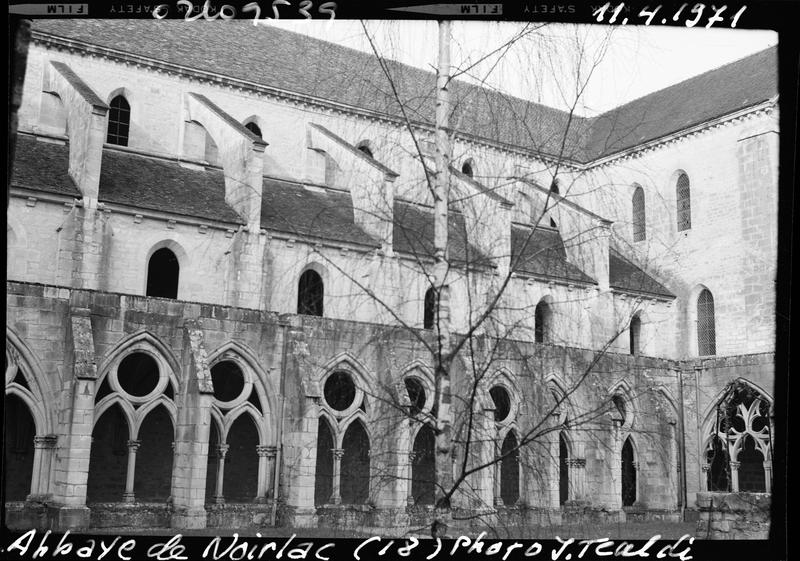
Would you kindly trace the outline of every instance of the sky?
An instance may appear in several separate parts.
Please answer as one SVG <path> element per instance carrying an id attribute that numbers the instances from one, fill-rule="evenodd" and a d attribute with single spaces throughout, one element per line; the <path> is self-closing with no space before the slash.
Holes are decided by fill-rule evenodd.
<path id="1" fill-rule="evenodd" d="M 619 27 L 592 25 L 535 24 L 469 21 L 452 23 L 451 61 L 457 69 L 468 69 L 458 78 L 484 84 L 515 96 L 565 110 L 574 105 L 576 113 L 589 116 L 598 114 L 637 98 L 777 44 L 777 33 L 767 30 L 707 29 L 668 27 Z M 433 21 L 365 21 L 366 27 L 382 56 L 433 71 L 436 64 L 438 37 L 437 23 Z M 372 53 L 361 22 L 350 20 L 319 21 L 307 20 L 283 20 L 271 23 L 286 29 Z M 487 54 L 497 50 L 523 31 L 524 35 L 505 50 L 484 60 Z M 577 92 L 578 84 L 582 86 L 580 96 Z"/>

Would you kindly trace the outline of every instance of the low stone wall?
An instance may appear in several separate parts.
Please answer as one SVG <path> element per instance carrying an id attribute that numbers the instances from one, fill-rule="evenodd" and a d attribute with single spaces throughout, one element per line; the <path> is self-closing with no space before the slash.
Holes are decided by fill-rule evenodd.
<path id="1" fill-rule="evenodd" d="M 24 530 L 35 529 L 39 530 L 48 528 L 47 507 L 44 503 L 18 501 L 5 503 L 5 515 L 4 524 L 11 530 Z"/>
<path id="2" fill-rule="evenodd" d="M 697 504 L 700 514 L 697 526 L 697 537 L 704 539 L 719 539 L 723 540 L 742 539 L 768 539 L 771 517 L 771 494 L 765 493 L 708 493 L 698 493 Z"/>
<path id="3" fill-rule="evenodd" d="M 270 526 L 272 507 L 271 503 L 258 504 L 254 503 L 252 504 L 234 504 L 210 505 L 206 506 L 207 516 L 206 528 L 257 528 Z"/>
<path id="4" fill-rule="evenodd" d="M 172 513 L 170 505 L 163 503 L 97 503 L 87 505 L 90 509 L 90 528 L 123 528 L 127 527 L 140 528 L 150 528 L 169 527 Z"/>

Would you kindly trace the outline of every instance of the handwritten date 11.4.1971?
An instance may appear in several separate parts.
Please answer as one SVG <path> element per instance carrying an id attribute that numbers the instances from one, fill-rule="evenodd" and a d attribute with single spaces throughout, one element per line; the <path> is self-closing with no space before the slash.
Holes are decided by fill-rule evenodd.
<path id="1" fill-rule="evenodd" d="M 719 7 L 714 5 L 708 6 L 702 3 L 690 4 L 685 2 L 672 14 L 669 9 L 662 9 L 662 5 L 646 6 L 640 10 L 636 20 L 630 23 L 643 23 L 648 26 L 655 21 L 655 23 L 667 24 L 669 18 L 673 22 L 683 21 L 685 27 L 693 27 L 699 24 L 704 17 L 706 17 L 705 28 L 710 28 L 718 22 L 728 22 L 731 28 L 735 28 L 739 19 L 745 11 L 748 6 L 743 6 L 735 12 L 726 5 Z M 629 17 L 620 17 L 624 10 L 626 14 L 635 14 L 635 9 L 631 13 L 632 7 L 627 7 L 624 2 L 617 4 L 608 2 L 593 11 L 592 15 L 596 17 L 598 23 L 606 22 L 610 24 L 618 23 L 625 26 L 629 21 Z"/>

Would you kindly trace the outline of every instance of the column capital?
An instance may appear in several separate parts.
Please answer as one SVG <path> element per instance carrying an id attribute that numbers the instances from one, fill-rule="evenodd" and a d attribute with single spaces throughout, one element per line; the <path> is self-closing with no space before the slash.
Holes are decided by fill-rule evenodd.
<path id="1" fill-rule="evenodd" d="M 267 445 L 258 445 L 256 448 L 258 456 L 272 458 L 276 457 L 277 453 L 277 446 Z"/>
<path id="2" fill-rule="evenodd" d="M 127 446 L 129 450 L 129 451 L 136 452 L 139 448 L 141 445 L 141 440 L 128 440 L 127 442 Z"/>
<path id="3" fill-rule="evenodd" d="M 34 436 L 34 442 L 35 448 L 45 449 L 46 448 L 55 448 L 57 443 L 58 437 L 55 435 L 45 435 L 41 436 Z"/>
<path id="4" fill-rule="evenodd" d="M 230 445 L 226 444 L 219 444 L 217 447 L 217 451 L 220 457 L 224 459 L 228 451 L 229 451 Z"/>
<path id="5" fill-rule="evenodd" d="M 702 471 L 705 472 L 709 472 L 711 468 L 711 465 L 709 464 L 703 464 L 701 467 Z"/>
<path id="6" fill-rule="evenodd" d="M 334 458 L 341 460 L 344 455 L 345 450 L 342 448 L 332 448 L 331 450 L 333 454 Z"/>
<path id="7" fill-rule="evenodd" d="M 740 462 L 736 461 L 731 461 L 730 463 L 730 467 L 732 471 L 738 471 L 738 469 L 740 466 Z"/>
<path id="8" fill-rule="evenodd" d="M 410 463 L 413 463 L 415 460 L 417 456 L 417 452 L 415 451 L 410 451 L 406 454 L 408 454 L 408 458 Z"/>

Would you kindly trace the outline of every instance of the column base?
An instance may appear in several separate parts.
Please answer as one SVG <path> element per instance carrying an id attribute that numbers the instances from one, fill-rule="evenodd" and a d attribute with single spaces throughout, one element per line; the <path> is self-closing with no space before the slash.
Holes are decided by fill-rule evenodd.
<path id="1" fill-rule="evenodd" d="M 90 509 L 85 506 L 68 506 L 50 505 L 47 512 L 48 526 L 52 531 L 60 531 L 84 529 L 89 528 L 90 522 Z"/>
<path id="2" fill-rule="evenodd" d="M 170 522 L 170 527 L 178 529 L 202 529 L 206 528 L 207 518 L 207 513 L 204 507 L 197 508 L 175 507 L 172 514 Z"/>

